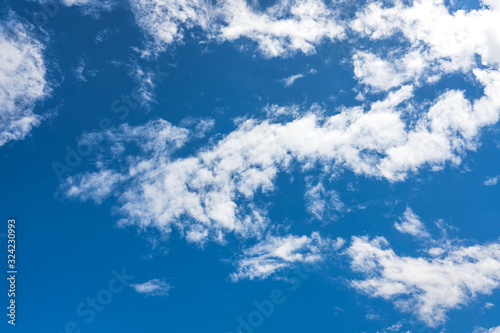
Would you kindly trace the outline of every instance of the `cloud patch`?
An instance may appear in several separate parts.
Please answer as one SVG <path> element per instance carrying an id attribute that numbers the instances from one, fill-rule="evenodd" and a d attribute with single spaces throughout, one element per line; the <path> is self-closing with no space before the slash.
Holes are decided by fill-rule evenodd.
<path id="1" fill-rule="evenodd" d="M 401 218 L 400 222 L 395 222 L 394 226 L 398 231 L 402 233 L 406 233 L 418 238 L 430 238 L 430 234 L 427 232 L 425 227 L 418 216 L 414 214 L 411 208 L 407 207 L 402 218 Z"/>
<path id="2" fill-rule="evenodd" d="M 451 11 L 443 0 L 417 0 L 409 2 L 396 1 L 387 5 L 380 1 L 371 2 L 357 14 L 355 19 L 348 24 L 353 31 L 373 41 L 387 41 L 399 34 L 404 37 L 399 45 L 392 48 L 391 52 L 381 55 L 374 53 L 376 51 L 357 51 L 353 57 L 356 77 L 363 83 L 377 90 L 387 90 L 411 82 L 417 85 L 436 82 L 443 75 L 459 72 L 468 73 L 483 66 L 494 67 L 500 63 L 500 36 L 497 22 L 500 18 L 500 9 L 490 1 L 483 1 L 484 7 L 480 9 L 467 11 Z"/>
<path id="3" fill-rule="evenodd" d="M 483 184 L 486 186 L 493 186 L 497 185 L 499 180 L 500 180 L 500 175 L 493 177 L 491 177 L 486 179 Z"/>
<path id="4" fill-rule="evenodd" d="M 306 264 L 312 264 L 323 261 L 333 252 L 340 249 L 344 245 L 345 241 L 340 238 L 333 240 L 326 238 L 322 238 L 316 231 L 309 236 L 300 236 L 288 235 L 284 237 L 270 236 L 263 241 L 245 250 L 236 262 L 237 269 L 231 276 L 232 281 L 236 282 L 243 279 L 264 279 L 283 270 L 299 263 Z"/>
<path id="5" fill-rule="evenodd" d="M 169 292 L 172 288 L 172 286 L 162 279 L 153 279 L 141 284 L 134 284 L 130 285 L 139 293 L 148 296 L 168 296 Z"/>
<path id="6" fill-rule="evenodd" d="M 9 13 L 6 18 L 0 22 L 0 65 L 0 146 L 10 141 L 21 140 L 27 136 L 33 128 L 39 125 L 42 120 L 42 116 L 34 113 L 35 105 L 48 96 L 51 90 L 46 79 L 46 66 L 43 55 L 44 46 L 30 33 L 30 29 L 17 18 L 13 13 Z"/>
<path id="7" fill-rule="evenodd" d="M 160 0 L 129 0 L 138 24 L 147 34 L 151 39 L 151 49 L 156 52 L 165 50 L 171 43 L 181 43 L 187 30 L 201 29 L 203 37 L 221 42 L 246 39 L 255 42 L 263 55 L 267 57 L 287 56 L 300 51 L 307 54 L 315 53 L 315 46 L 324 40 L 332 40 L 343 38 L 344 28 L 336 22 L 336 13 L 333 6 L 328 6 L 320 0 L 305 0 L 279 1 L 275 4 L 267 8 L 260 8 L 256 3 L 249 3 L 244 0 L 228 0 L 214 4 L 208 1 L 200 0 L 178 0 L 165 2 Z"/>
<path id="8" fill-rule="evenodd" d="M 500 326 L 499 326 L 488 329 L 484 328 L 478 328 L 472 333 L 500 333 Z"/>
<path id="9" fill-rule="evenodd" d="M 468 304 L 478 295 L 488 295 L 500 286 L 500 244 L 496 243 L 484 245 L 466 246 L 455 246 L 436 258 L 400 256 L 394 252 L 385 238 L 379 237 L 370 240 L 366 237 L 353 237 L 352 243 L 347 252 L 351 259 L 351 267 L 355 271 L 365 275 L 365 279 L 351 281 L 352 286 L 359 291 L 371 296 L 393 301 L 396 307 L 405 312 L 413 313 L 430 326 L 435 327 L 443 323 L 446 319 L 446 312 Z"/>
<path id="10" fill-rule="evenodd" d="M 314 185 L 308 181 L 305 196 L 306 209 L 316 220 L 323 220 L 327 218 L 334 220 L 338 219 L 337 213 L 343 213 L 346 209 L 345 204 L 341 200 L 337 191 L 333 190 L 326 190 L 321 182 Z"/>
<path id="11" fill-rule="evenodd" d="M 387 98 L 372 103 L 366 110 L 362 107 L 344 108 L 340 113 L 329 116 L 317 104 L 289 121 L 247 119 L 225 137 L 187 157 L 173 158 L 170 154 L 195 137 L 189 130 L 174 126 L 163 120 L 154 121 L 142 126 L 121 128 L 84 136 L 83 140 L 101 140 L 111 153 L 103 151 L 99 156 L 112 157 L 97 164 L 97 171 L 68 178 L 63 187 L 68 195 L 84 200 L 90 198 L 100 202 L 104 197 L 93 198 L 97 192 L 88 193 L 84 189 L 99 182 L 94 179 L 108 179 L 102 174 L 115 175 L 110 178 L 120 180 L 116 191 L 104 191 L 100 193 L 117 196 L 119 204 L 118 212 L 123 215 L 120 225 L 136 225 L 142 228 L 155 227 L 169 234 L 173 226 L 185 235 L 186 239 L 201 242 L 209 240 L 222 242 L 228 232 L 247 237 L 260 237 L 268 225 L 265 209 L 256 204 L 255 198 L 275 189 L 275 180 L 278 174 L 298 165 L 305 172 L 319 167 L 326 175 L 345 168 L 359 175 L 398 181 L 404 180 L 409 174 L 427 166 L 438 170 L 448 163 L 458 165 L 464 152 L 475 148 L 480 128 L 498 119 L 500 101 L 494 88 L 500 85 L 500 73 L 480 72 L 486 85 L 484 97 L 471 103 L 458 91 L 448 91 L 430 103 L 429 107 L 421 113 L 416 121 L 407 124 L 404 119 L 413 97 L 413 87 L 407 86 L 388 94 Z M 130 149 L 137 144 L 141 150 Z M 294 108 L 287 114 L 294 115 Z"/>

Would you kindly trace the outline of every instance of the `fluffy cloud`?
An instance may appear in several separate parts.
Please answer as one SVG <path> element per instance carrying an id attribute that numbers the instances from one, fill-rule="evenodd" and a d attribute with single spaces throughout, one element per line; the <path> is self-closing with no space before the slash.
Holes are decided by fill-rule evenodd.
<path id="1" fill-rule="evenodd" d="M 483 127 L 495 124 L 499 118 L 500 100 L 495 92 L 500 88 L 499 56 L 500 40 L 500 31 L 497 23 L 500 18 L 500 12 L 497 6 L 491 2 L 483 2 L 486 6 L 477 10 L 450 10 L 442 0 L 416 0 L 410 2 L 394 1 L 387 4 L 377 1 L 370 3 L 356 15 L 356 19 L 349 23 L 352 30 L 374 42 L 389 41 L 395 45 L 390 47 L 390 52 L 379 54 L 372 50 L 356 51 L 353 56 L 354 74 L 359 81 L 374 92 L 389 91 L 411 84 L 416 89 L 424 84 L 432 84 L 439 81 L 440 77 L 450 73 L 463 74 L 469 78 L 474 78 L 475 83 L 484 87 L 484 95 L 473 100 L 466 99 L 464 91 L 452 90 L 443 92 L 430 107 L 426 115 L 419 119 L 414 129 L 409 132 L 405 144 L 395 146 L 387 152 L 388 156 L 382 163 L 381 169 L 388 179 L 392 175 L 405 174 L 405 170 L 414 170 L 417 166 L 428 164 L 440 169 L 442 161 L 448 161 L 456 164 L 460 163 L 460 156 L 468 150 L 474 150 L 477 146 L 478 133 Z"/>
<path id="2" fill-rule="evenodd" d="M 395 87 L 399 87 L 404 83 L 412 82 L 417 83 L 413 78 L 420 75 L 424 70 L 426 63 L 419 51 L 413 51 L 405 55 L 400 59 L 382 59 L 378 56 L 372 53 L 364 51 L 356 51 L 353 57 L 354 75 L 362 83 L 370 86 L 376 91 L 389 90 Z"/>
<path id="3" fill-rule="evenodd" d="M 121 205 L 119 211 L 125 216 L 121 223 L 125 225 L 135 224 L 141 227 L 154 226 L 168 233 L 173 225 L 184 232 L 188 240 L 200 242 L 210 239 L 221 241 L 228 231 L 244 236 L 259 236 L 268 224 L 264 211 L 253 203 L 253 198 L 257 195 L 274 189 L 274 180 L 279 172 L 287 169 L 294 160 L 306 167 L 313 167 L 317 162 L 333 168 L 335 163 L 348 166 L 358 173 L 378 174 L 374 158 L 369 158 L 370 151 L 381 153 L 404 136 L 403 124 L 396 114 L 384 109 L 365 114 L 361 109 L 353 109 L 332 117 L 322 118 L 320 110 L 313 109 L 306 115 L 293 121 L 281 123 L 267 121 L 247 120 L 225 138 L 213 146 L 202 150 L 194 156 L 183 158 L 171 158 L 170 153 L 183 145 L 190 137 L 187 130 L 175 127 L 164 121 L 151 122 L 146 125 L 132 128 L 127 126 L 105 132 L 85 135 L 82 139 L 83 143 L 99 142 L 101 148 L 109 150 L 101 155 L 114 159 L 98 161 L 98 171 L 69 178 L 64 188 L 68 196 L 100 201 L 110 194 L 116 194 Z M 133 155 L 127 155 L 129 146 L 138 143 L 141 149 Z M 104 184 L 99 192 L 95 190 L 101 180 Z M 116 169 L 117 161 L 122 162 L 123 167 Z M 385 102 L 388 109 L 392 102 Z M 118 188 L 114 193 L 111 188 Z"/>
<path id="4" fill-rule="evenodd" d="M 109 142 L 108 148 L 113 154 L 103 153 L 122 162 L 119 170 L 116 161 L 103 161 L 97 164 L 99 171 L 69 178 L 66 183 L 66 193 L 70 196 L 100 201 L 110 194 L 116 195 L 120 204 L 119 212 L 124 215 L 121 225 L 137 225 L 141 227 L 156 227 L 168 233 L 174 225 L 191 241 L 203 242 L 209 239 L 222 241 L 227 233 L 235 233 L 244 237 L 261 236 L 268 223 L 264 209 L 256 205 L 254 198 L 274 189 L 274 182 L 279 172 L 287 171 L 292 164 L 299 164 L 305 172 L 319 166 L 326 174 L 339 168 L 351 170 L 357 174 L 375 177 L 384 177 L 392 181 L 404 180 L 409 172 L 414 172 L 427 165 L 434 168 L 442 168 L 447 162 L 459 163 L 462 154 L 468 149 L 473 149 L 481 126 L 492 123 L 498 119 L 500 100 L 495 93 L 500 86 L 500 75 L 495 72 L 482 71 L 477 73 L 486 84 L 485 97 L 470 103 L 459 90 L 446 92 L 435 101 L 411 124 L 404 121 L 413 93 L 412 86 L 407 86 L 389 94 L 386 99 L 372 103 L 366 111 L 361 107 L 346 108 L 338 114 L 326 116 L 325 111 L 316 106 L 287 122 L 249 119 L 220 141 L 201 150 L 190 157 L 172 158 L 170 154 L 194 137 L 189 131 L 160 120 L 136 127 L 123 126 L 119 129 L 85 136 L 83 140 Z M 140 144 L 139 152 L 126 149 L 126 145 Z M 103 181 L 102 190 L 96 191 L 99 181 Z"/>
<path id="5" fill-rule="evenodd" d="M 83 58 L 79 58 L 78 60 L 78 64 L 76 67 L 72 68 L 72 71 L 76 79 L 80 81 L 87 82 L 87 80 L 91 77 L 95 77 L 99 71 L 95 69 L 91 69 L 89 68 L 90 66 L 89 61 Z"/>
<path id="6" fill-rule="evenodd" d="M 233 131 L 191 154 L 177 154 L 189 140 L 196 140 L 196 134 L 162 120 L 152 121 L 142 126 L 126 126 L 83 136 L 82 141 L 100 147 L 96 170 L 67 179 L 63 189 L 69 197 L 100 202 L 111 196 L 115 197 L 121 225 L 158 229 L 167 236 L 174 228 L 189 242 L 200 244 L 210 241 L 224 243 L 230 234 L 240 239 L 255 239 L 260 243 L 243 251 L 237 262 L 233 280 L 265 278 L 298 263 L 323 261 L 326 253 L 342 245 L 342 241 L 325 239 L 314 233 L 310 236 L 271 236 L 265 208 L 260 205 L 261 197 L 274 190 L 278 174 L 295 168 L 306 174 L 313 168 L 328 175 L 346 169 L 359 175 L 399 182 L 423 168 L 438 170 L 449 164 L 458 165 L 466 153 L 477 148 L 481 129 L 498 122 L 500 110 L 500 82 L 498 42 L 498 5 L 488 2 L 489 7 L 473 11 L 451 11 L 439 0 L 420 0 L 411 2 L 396 1 L 388 5 L 372 1 L 350 25 L 353 32 L 369 39 L 367 48 L 353 51 L 353 73 L 367 92 L 374 92 L 379 100 L 352 107 L 341 107 L 334 113 L 314 105 L 309 109 L 272 105 L 265 108 L 268 119 L 249 119 L 240 123 Z M 281 1 L 265 9 L 241 0 L 230 0 L 215 4 L 201 0 L 130 0 L 138 25 L 149 35 L 154 49 L 162 51 L 170 43 L 181 42 L 188 30 L 199 31 L 217 42 L 253 40 L 265 57 L 286 56 L 297 52 L 312 53 L 321 41 L 343 38 L 345 32 L 330 5 L 314 0 Z M 397 307 L 405 311 L 415 310 L 419 317 L 432 326 L 443 323 L 447 311 L 468 303 L 476 294 L 489 294 L 499 283 L 499 244 L 468 247 L 428 248 L 429 258 L 399 256 L 387 246 L 385 239 L 354 238 L 349 251 L 353 268 L 365 275 L 366 279 L 352 282 L 356 288 L 373 296 L 394 300 Z M 327 211 L 344 209 L 335 191 L 326 191 L 322 184 L 309 183 L 305 195 L 308 212 L 321 220 Z M 485 90 L 482 96 L 471 97 L 470 91 L 456 90 L 435 91 L 435 97 L 425 99 L 419 94 L 421 85 L 436 83 L 444 74 L 460 74 Z M 395 227 L 400 231 L 418 237 L 430 237 L 419 219 L 409 208 Z M 387 39 L 392 49 L 381 55 L 369 43 L 379 43 Z M 298 74 L 282 81 L 289 85 L 305 74 Z M 141 75 L 140 80 L 151 82 L 150 75 Z"/>
<path id="7" fill-rule="evenodd" d="M 418 0 L 410 2 L 394 1 L 385 4 L 380 1 L 371 2 L 359 12 L 352 22 L 344 22 L 339 19 L 345 11 L 342 1 L 326 2 L 319 0 L 303 0 L 279 1 L 267 7 L 243 0 L 227 0 L 217 3 L 201 0 L 130 0 L 137 23 L 151 38 L 157 50 L 164 50 L 169 44 L 181 41 L 187 31 L 202 32 L 204 38 L 220 41 L 250 40 L 256 43 L 264 56 L 271 57 L 292 55 L 298 51 L 307 54 L 315 53 L 315 47 L 322 42 L 343 39 L 350 33 L 353 40 L 359 35 L 368 37 L 373 40 L 388 39 L 401 32 L 410 45 L 403 43 L 396 52 L 395 48 L 383 58 L 369 50 L 354 52 L 354 63 L 356 75 L 362 82 L 378 89 L 389 89 L 411 81 L 419 82 L 418 78 L 425 76 L 424 82 L 433 82 L 441 75 L 459 70 L 466 71 L 477 66 L 475 56 L 480 54 L 482 64 L 488 66 L 499 63 L 500 43 L 497 24 L 500 12 L 494 1 L 483 1 L 485 8 L 469 11 L 450 11 L 443 0 Z"/>
<path id="8" fill-rule="evenodd" d="M 282 82 L 284 83 L 285 87 L 289 87 L 297 80 L 304 77 L 304 74 L 297 74 L 293 75 L 283 79 Z"/>
<path id="9" fill-rule="evenodd" d="M 43 56 L 44 46 L 32 36 L 28 27 L 18 21 L 14 14 L 10 13 L 7 19 L 0 22 L 0 65 L 0 118 L 0 147 L 9 141 L 22 139 L 28 135 L 32 128 L 39 125 L 42 117 L 34 113 L 36 103 L 46 97 L 50 91 L 46 78 L 46 68 Z"/>
<path id="10" fill-rule="evenodd" d="M 405 144 L 396 146 L 388 150 L 388 156 L 382 163 L 381 167 L 386 177 L 390 178 L 392 174 L 404 174 L 406 170 L 413 170 L 420 165 L 429 164 L 438 167 L 441 162 L 448 161 L 459 164 L 461 155 L 467 150 L 474 150 L 477 145 L 478 134 L 483 127 L 494 124 L 498 121 L 500 109 L 500 99 L 495 92 L 500 86 L 500 72 L 484 70 L 475 70 L 474 73 L 478 79 L 485 87 L 485 95 L 471 102 L 465 98 L 462 91 L 451 90 L 442 94 L 434 103 L 429 110 L 418 122 L 414 130 L 409 131 Z"/>
<path id="11" fill-rule="evenodd" d="M 479 245 L 467 247 L 461 246 L 456 246 L 443 253 L 440 257 L 434 258 L 399 256 L 392 249 L 388 248 L 388 243 L 382 236 L 370 240 L 366 237 L 353 237 L 352 243 L 347 252 L 351 259 L 352 268 L 356 271 L 366 275 L 366 279 L 351 282 L 356 289 L 374 297 L 379 297 L 394 301 L 396 307 L 406 312 L 413 312 L 430 326 L 436 326 L 444 322 L 448 311 L 469 303 L 471 299 L 480 294 L 489 294 L 500 285 L 500 244 Z"/>
<path id="12" fill-rule="evenodd" d="M 67 6 L 80 5 L 86 5 L 90 3 L 94 2 L 94 0 L 61 0 L 62 3 Z"/>
<path id="13" fill-rule="evenodd" d="M 378 1 L 370 3 L 360 11 L 349 25 L 353 33 L 374 41 L 389 40 L 394 45 L 385 55 L 377 54 L 372 50 L 355 51 L 353 57 L 354 75 L 361 83 L 370 87 L 376 92 L 393 91 L 377 107 L 383 112 L 372 112 L 377 103 L 367 112 L 359 116 L 359 124 L 372 117 L 386 116 L 389 123 L 383 128 L 388 142 L 375 142 L 372 147 L 356 147 L 348 157 L 333 150 L 328 158 L 341 161 L 356 172 L 383 177 L 392 180 L 401 180 L 426 164 L 437 170 L 447 163 L 458 164 L 466 151 L 477 149 L 480 129 L 498 122 L 500 99 L 496 93 L 500 87 L 500 73 L 497 69 L 500 62 L 497 51 L 500 44 L 497 21 L 500 17 L 498 6 L 491 2 L 484 2 L 486 7 L 476 10 L 451 11 L 442 0 L 417 0 L 409 3 L 397 1 L 385 5 Z M 309 54 L 321 40 L 340 38 L 345 32 L 335 19 L 336 13 L 321 1 L 307 0 L 279 2 L 269 8 L 261 9 L 242 0 L 232 0 L 213 5 L 201 1 L 187 2 L 182 1 L 166 3 L 152 0 L 139 0 L 142 15 L 147 25 L 146 29 L 163 45 L 182 38 L 182 27 L 200 26 L 209 36 L 221 40 L 233 40 L 248 38 L 257 42 L 265 56 L 287 55 L 299 50 Z M 412 99 L 422 84 L 434 84 L 445 73 L 463 73 L 485 89 L 483 96 L 474 99 L 466 98 L 466 91 L 454 90 L 444 91 L 433 101 L 425 101 L 430 106 L 414 101 L 407 102 L 407 109 L 383 105 L 393 99 Z M 290 86 L 302 73 L 283 80 Z M 350 107 L 349 112 L 356 114 L 359 110 Z M 163 35 L 155 36 L 163 29 L 168 32 Z M 346 151 L 354 146 L 346 142 Z M 400 34 L 404 38 L 392 39 Z M 371 131 L 365 124 L 363 130 Z"/>
<path id="14" fill-rule="evenodd" d="M 244 250 L 238 261 L 236 263 L 237 269 L 235 273 L 231 274 L 231 278 L 234 282 L 246 278 L 252 280 L 257 278 L 261 279 L 266 278 L 279 271 L 298 263 L 313 264 L 324 260 L 328 254 L 339 249 L 344 245 L 345 241 L 338 237 L 335 241 L 327 238 L 323 238 L 317 233 L 312 233 L 310 237 L 289 235 L 284 237 L 269 236 L 263 241 L 248 249 Z"/>
<path id="15" fill-rule="evenodd" d="M 117 184 L 126 178 L 123 176 L 110 170 L 105 170 L 101 172 L 85 174 L 76 179 L 70 178 L 65 185 L 67 189 L 66 194 L 69 198 L 77 197 L 83 200 L 92 200 L 97 203 L 100 203 L 111 194 Z"/>
<path id="16" fill-rule="evenodd" d="M 425 227 L 417 215 L 416 216 L 408 206 L 405 212 L 399 223 L 396 222 L 394 226 L 399 231 L 403 233 L 407 233 L 413 236 L 420 238 L 426 238 L 430 237 L 429 233 L 427 232 Z"/>
<path id="17" fill-rule="evenodd" d="M 307 54 L 315 52 L 315 45 L 319 44 L 323 39 L 334 40 L 343 37 L 344 28 L 337 23 L 336 12 L 332 5 L 328 6 L 321 0 L 304 0 L 278 1 L 275 5 L 263 10 L 254 9 L 244 0 L 226 0 L 222 7 L 223 24 L 218 37 L 223 40 L 232 41 L 241 38 L 248 38 L 256 42 L 265 56 L 271 57 L 285 55 L 299 51 Z"/>
<path id="18" fill-rule="evenodd" d="M 163 50 L 171 43 L 182 41 L 186 31 L 193 28 L 201 29 L 209 39 L 215 39 L 221 42 L 238 40 L 244 38 L 254 41 L 265 56 L 270 57 L 287 55 L 300 51 L 306 53 L 313 53 L 316 45 L 326 38 L 332 40 L 343 36 L 344 28 L 337 24 L 334 10 L 323 2 L 319 0 L 303 0 L 281 1 L 272 6 L 265 9 L 258 8 L 257 4 L 250 4 L 244 0 L 227 0 L 216 4 L 202 0 L 177 0 L 173 1 L 151 0 L 130 0 L 138 24 L 152 39 L 153 43 L 157 50 Z"/>
<path id="19" fill-rule="evenodd" d="M 168 296 L 169 292 L 173 287 L 162 279 L 153 279 L 141 284 L 136 284 L 130 285 L 139 293 L 144 294 L 147 296 Z"/>
<path id="20" fill-rule="evenodd" d="M 394 48 L 382 58 L 378 55 L 364 51 L 358 51 L 354 57 L 355 73 L 360 81 L 377 89 L 389 89 L 410 81 L 417 82 L 422 79 L 426 82 L 436 81 L 442 74 L 457 72 L 469 73 L 473 69 L 482 66 L 497 66 L 500 62 L 500 36 L 497 22 L 500 18 L 500 9 L 491 1 L 483 1 L 488 6 L 481 9 L 466 11 L 462 10 L 452 11 L 446 5 L 444 0 L 416 0 L 410 2 L 394 1 L 387 5 L 379 1 L 372 2 L 364 9 L 358 13 L 356 19 L 350 23 L 350 27 L 356 32 L 374 41 L 387 40 L 399 33 L 404 36 L 403 42 Z M 480 57 L 479 64 L 476 55 Z"/>

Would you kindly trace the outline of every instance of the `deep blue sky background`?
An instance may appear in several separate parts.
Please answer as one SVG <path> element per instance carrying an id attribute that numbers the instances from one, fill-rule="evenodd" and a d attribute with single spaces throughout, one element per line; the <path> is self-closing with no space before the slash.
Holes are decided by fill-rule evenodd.
<path id="1" fill-rule="evenodd" d="M 61 7 L 60 12 L 44 26 L 51 38 L 46 48 L 55 85 L 51 98 L 37 106 L 38 111 L 54 110 L 57 115 L 32 131 L 32 135 L 24 140 L 11 142 L 1 148 L 0 181 L 0 202 L 3 221 L 12 216 L 17 219 L 18 323 L 14 329 L 1 322 L 2 329 L 20 332 L 63 332 L 65 323 L 74 319 L 84 332 L 235 332 L 238 316 L 244 317 L 254 310 L 253 301 L 266 299 L 274 288 L 284 289 L 287 300 L 256 332 L 375 332 L 411 316 L 397 312 L 391 303 L 361 295 L 347 285 L 346 280 L 356 277 L 341 260 L 325 263 L 295 292 L 286 291 L 287 283 L 275 280 L 230 282 L 228 276 L 235 268 L 225 260 L 233 258 L 237 244 L 220 245 L 209 244 L 201 249 L 188 244 L 175 233 L 162 249 L 154 249 L 134 228 L 120 229 L 115 226 L 118 217 L 111 214 L 113 203 L 106 200 L 101 206 L 69 200 L 58 194 L 59 182 L 51 166 L 52 161 L 64 162 L 66 146 L 75 147 L 78 136 L 83 132 L 97 129 L 100 119 L 110 118 L 116 126 L 122 122 L 110 109 L 111 102 L 123 93 L 128 93 L 137 84 L 127 73 L 127 66 L 133 63 L 154 68 L 157 64 L 170 75 L 154 90 L 157 102 L 149 108 L 135 108 L 125 121 L 132 125 L 143 124 L 150 119 L 163 118 L 178 126 L 187 117 L 213 118 L 216 123 L 212 133 L 225 134 L 235 128 L 233 118 L 240 116 L 265 117 L 261 110 L 267 104 L 289 105 L 294 103 L 308 107 L 317 101 L 333 114 L 339 105 L 356 105 L 352 68 L 341 61 L 343 56 L 338 44 L 321 45 L 313 56 L 300 54 L 288 59 L 265 59 L 251 52 L 242 52 L 233 44 L 201 44 L 187 37 L 184 44 L 174 47 L 154 61 L 141 60 L 131 46 L 140 47 L 143 40 L 130 12 L 120 8 L 96 18 L 84 15 L 76 8 Z M 343 176 L 329 184 L 329 189 L 336 189 L 346 204 L 364 204 L 367 208 L 345 214 L 337 221 L 324 224 L 310 219 L 301 200 L 305 185 L 304 176 L 280 175 L 276 191 L 262 198 L 270 202 L 269 217 L 276 222 L 289 221 L 293 232 L 307 234 L 312 226 L 326 236 L 348 238 L 353 235 L 384 235 L 399 254 L 418 255 L 420 247 L 408 236 L 399 234 L 392 226 L 409 205 L 433 232 L 433 221 L 440 219 L 457 228 L 450 235 L 477 243 L 494 242 L 499 236 L 500 186 L 482 186 L 486 177 L 500 175 L 499 126 L 485 130 L 479 151 L 468 153 L 461 166 L 436 172 L 423 170 L 405 182 L 395 183 L 356 176 L 346 170 Z M 74 312 L 78 304 L 107 286 L 112 270 L 123 267 L 140 283 L 159 276 L 165 277 L 174 286 L 168 297 L 146 297 L 127 287 L 88 325 Z M 490 296 L 480 296 L 469 306 L 449 313 L 450 320 L 445 325 L 447 332 L 472 332 L 475 326 L 491 327 L 498 324 L 498 307 L 488 311 L 483 308 L 485 301 L 500 305 L 500 293 L 496 291 Z M 86 82 L 78 81 L 71 71 L 82 57 L 88 60 L 89 68 L 100 71 Z M 8 5 L 20 16 L 27 17 L 38 8 L 37 4 L 24 1 L 7 1 Z M 287 89 L 280 80 L 294 74 L 306 72 L 314 67 L 318 74 L 308 75 Z M 104 28 L 116 29 L 109 40 L 96 45 L 93 38 Z M 87 169 L 92 159 L 87 157 L 73 172 L 81 172 Z M 366 314 L 380 315 L 380 320 L 366 320 Z M 207 142 L 206 138 L 190 147 L 194 149 Z M 356 192 L 347 191 L 348 182 L 354 184 Z M 117 67 L 108 62 L 115 59 L 123 64 Z"/>

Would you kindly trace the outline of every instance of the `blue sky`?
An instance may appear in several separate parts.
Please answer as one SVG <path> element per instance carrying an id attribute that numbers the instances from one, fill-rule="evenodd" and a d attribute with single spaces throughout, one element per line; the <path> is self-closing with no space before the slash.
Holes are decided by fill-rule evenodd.
<path id="1" fill-rule="evenodd" d="M 0 100 L 1 208 L 3 219 L 17 218 L 18 310 L 16 328 L 2 321 L 2 329 L 23 332 L 305 332 L 500 332 L 499 312 L 500 302 L 499 152 L 500 80 L 500 8 L 497 1 L 347 1 L 295 0 L 291 1 L 115 0 L 1 1 L 0 30 Z M 0 232 L 0 243 L 6 246 L 5 229 Z"/>

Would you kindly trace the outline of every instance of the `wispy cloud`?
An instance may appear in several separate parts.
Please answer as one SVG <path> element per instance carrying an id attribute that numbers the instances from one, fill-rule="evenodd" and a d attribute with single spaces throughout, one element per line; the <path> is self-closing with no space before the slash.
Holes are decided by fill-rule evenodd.
<path id="1" fill-rule="evenodd" d="M 492 186 L 497 185 L 499 180 L 500 180 L 500 175 L 493 177 L 491 177 L 486 179 L 483 184 L 486 186 Z"/>
<path id="2" fill-rule="evenodd" d="M 206 35 L 218 41 L 232 41 L 247 39 L 255 42 L 262 54 L 266 57 L 286 56 L 299 52 L 310 54 L 315 52 L 315 46 L 325 40 L 333 40 L 343 38 L 344 34 L 344 27 L 337 22 L 335 6 L 316 0 L 304 0 L 280 1 L 262 10 L 256 10 L 251 4 L 244 0 L 232 0 L 217 4 L 202 0 L 177 0 L 168 2 L 157 0 L 130 0 L 138 24 L 147 34 L 151 39 L 152 52 L 162 51 L 172 43 L 182 41 L 187 30 L 197 27 Z"/>
<path id="3" fill-rule="evenodd" d="M 326 238 L 322 238 L 319 233 L 315 232 L 309 236 L 300 236 L 288 235 L 284 237 L 270 236 L 263 241 L 250 248 L 245 250 L 236 263 L 237 269 L 235 273 L 231 274 L 231 279 L 235 282 L 242 279 L 264 279 L 284 269 L 299 263 L 313 264 L 324 260 L 333 252 L 339 249 L 344 245 L 345 241 L 340 238 L 333 240 Z"/>
<path id="4" fill-rule="evenodd" d="M 290 87 L 296 80 L 304 77 L 304 74 L 298 74 L 282 79 L 283 82 L 286 87 Z"/>
<path id="5" fill-rule="evenodd" d="M 371 40 L 386 40 L 400 33 L 414 46 L 408 50 L 403 45 L 394 48 L 395 52 L 381 56 L 375 51 L 356 51 L 353 58 L 356 77 L 363 83 L 377 90 L 388 90 L 412 82 L 419 84 L 423 82 L 431 84 L 447 73 L 458 72 L 468 73 L 474 69 L 478 70 L 475 56 L 480 55 L 483 65 L 500 64 L 500 58 L 495 49 L 499 43 L 497 21 L 500 17 L 500 9 L 491 1 L 483 1 L 487 6 L 475 11 L 450 11 L 444 2 L 413 1 L 408 3 L 396 2 L 392 5 L 387 6 L 381 1 L 374 1 L 357 13 L 356 18 L 348 25 L 362 36 L 369 36 Z M 480 37 L 485 35 L 497 36 L 491 40 Z"/>
<path id="6" fill-rule="evenodd" d="M 89 77 L 93 77 L 97 75 L 98 71 L 98 70 L 93 69 L 89 69 L 89 65 L 88 61 L 83 58 L 79 58 L 81 59 L 78 59 L 78 64 L 76 67 L 72 68 L 72 71 L 76 78 L 80 81 L 86 82 L 87 81 Z"/>
<path id="7" fill-rule="evenodd" d="M 306 209 L 315 219 L 322 220 L 325 218 L 329 218 L 334 220 L 338 218 L 335 214 L 344 212 L 346 209 L 345 204 L 341 201 L 338 193 L 334 190 L 326 190 L 321 182 L 314 185 L 310 182 L 308 182 L 305 194 L 305 199 Z"/>
<path id="8" fill-rule="evenodd" d="M 173 287 L 163 279 L 153 279 L 141 284 L 132 284 L 131 286 L 139 293 L 143 294 L 147 296 L 168 296 L 169 292 Z"/>
<path id="9" fill-rule="evenodd" d="M 83 14 L 88 15 L 95 17 L 99 17 L 102 12 L 108 12 L 112 10 L 117 3 L 117 0 L 61 0 L 61 3 L 66 6 L 74 6 L 79 7 Z"/>

